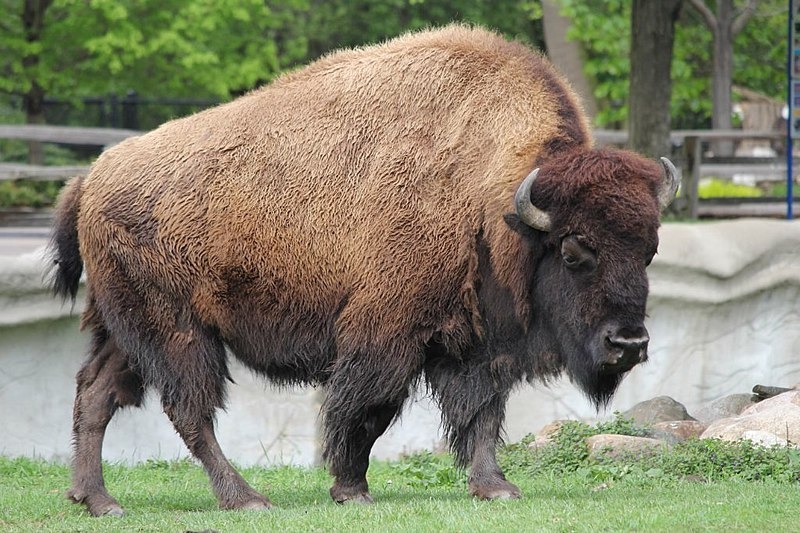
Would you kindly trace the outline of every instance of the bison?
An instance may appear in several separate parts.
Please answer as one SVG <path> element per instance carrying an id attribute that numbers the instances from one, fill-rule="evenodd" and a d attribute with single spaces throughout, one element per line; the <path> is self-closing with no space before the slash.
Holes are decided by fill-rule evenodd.
<path id="1" fill-rule="evenodd" d="M 155 389 L 176 431 L 207 472 L 220 506 L 225 509 L 266 509 L 272 502 L 247 484 L 225 457 L 215 437 L 215 412 L 225 404 L 229 354 L 274 383 L 323 386 L 323 454 L 334 480 L 330 493 L 335 502 L 372 502 L 366 477 L 372 444 L 399 415 L 415 386 L 424 385 L 441 408 L 443 427 L 458 465 L 469 469 L 469 493 L 483 499 L 520 497 L 520 489 L 506 480 L 495 458 L 507 399 L 514 385 L 568 375 L 598 407 L 607 402 L 628 370 L 647 359 L 648 334 L 644 322 L 648 285 L 646 268 L 657 250 L 660 213 L 676 194 L 675 168 L 664 158 L 661 165 L 630 152 L 593 148 L 587 120 L 574 93 L 545 57 L 525 46 L 479 28 L 455 25 L 403 36 L 379 45 L 334 53 L 231 102 L 164 125 L 105 151 L 86 176 L 72 179 L 60 198 L 53 230 L 54 291 L 74 299 L 85 268 L 87 301 L 80 325 L 91 333 L 90 353 L 78 373 L 73 422 L 74 451 L 70 497 L 94 515 L 122 515 L 123 509 L 104 487 L 100 454 L 107 425 L 119 408 L 140 405 L 147 389 Z"/>

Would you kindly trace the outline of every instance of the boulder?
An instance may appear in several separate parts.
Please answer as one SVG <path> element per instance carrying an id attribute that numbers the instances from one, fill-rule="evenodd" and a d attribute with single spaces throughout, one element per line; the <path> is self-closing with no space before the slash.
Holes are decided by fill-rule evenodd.
<path id="1" fill-rule="evenodd" d="M 719 398 L 707 404 L 693 413 L 694 418 L 707 425 L 715 421 L 723 418 L 727 418 L 741 414 L 743 410 L 756 403 L 753 399 L 753 394 L 741 393 L 739 394 L 733 394 Z"/>
<path id="2" fill-rule="evenodd" d="M 680 403 L 668 396 L 660 396 L 639 403 L 623 413 L 622 416 L 633 420 L 637 425 L 650 425 L 662 422 L 685 420 L 695 420 L 688 413 L 685 407 Z"/>
<path id="3" fill-rule="evenodd" d="M 652 429 L 647 436 L 654 438 L 658 438 L 666 441 L 670 443 L 675 443 L 684 441 L 690 438 L 697 438 L 707 429 L 707 425 L 695 420 L 679 420 L 675 421 L 659 422 L 653 425 Z"/>
<path id="4" fill-rule="evenodd" d="M 702 433 L 701 438 L 715 438 L 733 441 L 745 439 L 769 446 L 776 444 L 784 445 L 789 444 L 796 445 L 800 444 L 800 391 L 792 390 L 757 403 L 747 408 L 738 416 L 721 419 L 714 422 Z"/>
<path id="5" fill-rule="evenodd" d="M 529 443 L 528 448 L 534 450 L 544 447 L 552 443 L 553 437 L 568 420 L 556 420 L 543 426 L 536 435 L 533 441 Z"/>
<path id="6" fill-rule="evenodd" d="M 589 456 L 594 459 L 614 459 L 624 457 L 643 457 L 655 455 L 669 446 L 662 440 L 652 438 L 640 437 L 612 434 L 601 434 L 589 437 L 586 441 L 589 452 Z"/>

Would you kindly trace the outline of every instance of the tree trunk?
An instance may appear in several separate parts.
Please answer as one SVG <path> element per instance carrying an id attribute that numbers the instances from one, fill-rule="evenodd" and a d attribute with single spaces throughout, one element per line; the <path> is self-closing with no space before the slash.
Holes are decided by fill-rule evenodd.
<path id="1" fill-rule="evenodd" d="M 717 23 L 713 31 L 714 43 L 712 89 L 712 129 L 728 130 L 732 128 L 732 93 L 733 57 L 733 34 L 732 30 L 733 16 L 732 0 L 719 0 L 717 4 L 716 17 Z M 712 146 L 713 155 L 729 157 L 733 155 L 734 149 L 733 141 L 729 140 L 715 141 Z"/>
<path id="2" fill-rule="evenodd" d="M 567 34 L 570 24 L 570 20 L 559 13 L 559 3 L 555 0 L 542 0 L 542 7 L 544 38 L 548 56 L 555 66 L 562 72 L 583 102 L 584 110 L 592 122 L 597 111 L 597 107 L 590 84 L 583 71 L 582 52 L 579 43 L 567 39 Z"/>
<path id="3" fill-rule="evenodd" d="M 716 18 L 717 22 L 716 26 L 713 30 L 714 43 L 712 93 L 713 100 L 712 109 L 712 128 L 717 129 L 730 129 L 732 125 L 731 117 L 732 109 L 732 100 L 731 96 L 732 88 L 733 60 L 732 46 L 733 40 L 732 26 L 733 18 L 732 0 L 719 0 L 717 4 Z"/>
<path id="4" fill-rule="evenodd" d="M 29 52 L 23 58 L 22 63 L 31 81 L 31 85 L 24 97 L 24 107 L 26 115 L 26 122 L 30 124 L 41 124 L 45 122 L 44 111 L 44 100 L 45 90 L 38 82 L 36 69 L 39 63 L 40 58 L 38 53 Z M 23 24 L 27 43 L 34 43 L 40 40 L 44 24 L 45 12 L 54 0 L 25 0 L 23 8 Z M 30 164 L 43 165 L 43 158 L 42 143 L 31 141 L 29 145 L 29 152 L 28 159 Z"/>
<path id="5" fill-rule="evenodd" d="M 716 9 L 714 13 L 704 0 L 688 0 L 691 5 L 702 15 L 707 26 L 712 32 L 714 40 L 713 75 L 712 80 L 712 128 L 717 129 L 731 129 L 732 123 L 731 117 L 732 113 L 733 42 L 736 35 L 754 14 L 760 0 L 750 0 L 737 12 L 733 0 L 715 0 Z M 715 141 L 712 150 L 716 156 L 729 156 L 733 154 L 733 141 Z"/>
<path id="6" fill-rule="evenodd" d="M 671 66 L 674 36 L 674 26 L 681 4 L 681 0 L 662 0 L 657 2 L 650 0 L 633 0 L 631 22 L 632 35 L 630 59 L 629 130 L 629 144 L 631 149 L 649 157 L 669 156 L 671 151 L 670 134 Z"/>

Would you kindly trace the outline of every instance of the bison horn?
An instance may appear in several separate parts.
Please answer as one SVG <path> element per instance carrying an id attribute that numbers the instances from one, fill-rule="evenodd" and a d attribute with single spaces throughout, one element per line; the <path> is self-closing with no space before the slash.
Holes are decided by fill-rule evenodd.
<path id="1" fill-rule="evenodd" d="M 522 222 L 535 229 L 547 232 L 551 231 L 551 223 L 550 216 L 544 211 L 536 207 L 531 200 L 531 188 L 537 177 L 539 169 L 537 168 L 530 172 L 518 188 L 515 195 L 515 205 L 517 214 Z"/>
<path id="2" fill-rule="evenodd" d="M 670 160 L 665 157 L 661 157 L 660 160 L 664 169 L 665 176 L 658 192 L 658 201 L 660 210 L 663 211 L 675 198 L 680 181 L 678 175 L 677 169 Z"/>

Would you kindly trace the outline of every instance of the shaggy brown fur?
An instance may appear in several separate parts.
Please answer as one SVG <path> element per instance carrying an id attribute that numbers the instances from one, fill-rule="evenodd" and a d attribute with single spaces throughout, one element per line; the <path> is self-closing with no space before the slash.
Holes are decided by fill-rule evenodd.
<path id="1" fill-rule="evenodd" d="M 177 431 L 206 468 L 222 508 L 267 508 L 271 502 L 248 486 L 223 457 L 213 433 L 214 412 L 223 405 L 228 373 L 225 346 L 244 363 L 276 382 L 323 384 L 329 392 L 324 410 L 325 456 L 336 479 L 331 493 L 335 501 L 371 501 L 365 476 L 371 446 L 397 416 L 414 384 L 423 376 L 443 410 L 443 422 L 460 465 L 471 465 L 470 491 L 481 498 L 516 497 L 520 492 L 504 478 L 494 458 L 509 390 L 521 380 L 547 379 L 566 370 L 596 402 L 606 402 L 624 371 L 602 371 L 604 353 L 594 346 L 621 329 L 641 331 L 647 287 L 644 269 L 657 244 L 659 168 L 633 154 L 592 150 L 586 120 L 573 93 L 543 56 L 484 30 L 457 26 L 403 36 L 379 46 L 338 52 L 232 102 L 165 125 L 113 148 L 98 159 L 88 176 L 71 181 L 63 194 L 54 231 L 58 293 L 75 295 L 82 261 L 87 273 L 88 305 L 82 324 L 95 336 L 91 354 L 78 376 L 72 499 L 85 503 L 93 515 L 123 513 L 103 486 L 99 455 L 105 428 L 117 408 L 140 403 L 145 388 L 154 387 Z M 513 214 L 513 195 L 525 175 L 537 164 L 542 168 L 531 197 L 554 218 L 550 234 L 527 228 Z M 564 241 L 574 248 L 597 268 L 565 271 L 562 260 Z"/>

